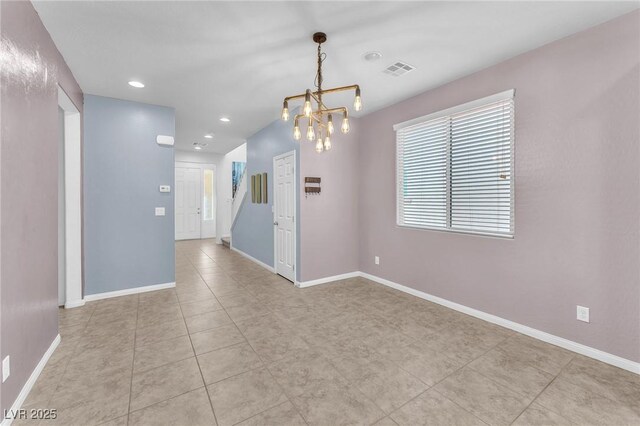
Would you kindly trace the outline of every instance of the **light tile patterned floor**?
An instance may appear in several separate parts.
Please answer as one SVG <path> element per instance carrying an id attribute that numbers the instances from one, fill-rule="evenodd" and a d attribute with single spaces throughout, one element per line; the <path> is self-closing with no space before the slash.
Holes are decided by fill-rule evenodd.
<path id="1" fill-rule="evenodd" d="M 57 408 L 59 416 L 55 423 L 69 425 L 103 424 L 108 425 L 332 425 L 355 424 L 402 425 L 484 425 L 640 424 L 640 378 L 635 375 L 359 278 L 302 290 L 210 240 L 177 243 L 177 288 L 93 302 L 82 308 L 60 311 L 61 342 L 26 401 L 25 407 Z"/>

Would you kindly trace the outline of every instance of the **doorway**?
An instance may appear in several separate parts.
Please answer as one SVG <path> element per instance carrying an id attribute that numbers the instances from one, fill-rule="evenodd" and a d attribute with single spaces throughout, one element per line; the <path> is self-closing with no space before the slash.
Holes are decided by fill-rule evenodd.
<path id="1" fill-rule="evenodd" d="M 295 283 L 296 241 L 296 226 L 295 222 L 296 198 L 295 165 L 296 158 L 295 150 L 273 158 L 274 181 L 274 249 L 275 269 L 276 273 Z"/>
<path id="2" fill-rule="evenodd" d="M 66 299 L 66 271 L 65 234 L 66 230 L 65 221 L 65 192 L 64 145 L 64 139 L 65 133 L 64 129 L 65 113 L 61 107 L 58 107 L 58 124 L 59 128 L 58 139 L 58 306 L 64 306 Z"/>
<path id="3" fill-rule="evenodd" d="M 82 165 L 81 138 L 81 114 L 62 88 L 58 87 L 59 125 L 59 154 L 58 163 L 60 168 L 58 176 L 58 210 L 59 214 L 58 225 L 58 303 L 66 308 L 71 308 L 84 305 L 82 290 Z"/>
<path id="4" fill-rule="evenodd" d="M 216 230 L 216 173 L 215 165 L 183 162 L 175 162 L 175 240 L 210 238 L 214 238 Z"/>

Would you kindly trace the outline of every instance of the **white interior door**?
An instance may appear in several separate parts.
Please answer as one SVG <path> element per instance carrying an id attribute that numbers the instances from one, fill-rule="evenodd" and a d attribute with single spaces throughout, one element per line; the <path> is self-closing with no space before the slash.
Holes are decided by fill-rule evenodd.
<path id="1" fill-rule="evenodd" d="M 197 239 L 201 238 L 200 228 L 201 226 L 200 214 L 201 200 L 201 191 L 200 187 L 201 181 L 201 172 L 199 168 L 176 167 L 175 172 L 175 223 L 176 240 L 189 239 Z"/>
<path id="2" fill-rule="evenodd" d="M 275 196 L 274 200 L 275 206 L 275 218 L 274 222 L 275 232 L 275 247 L 276 273 L 294 282 L 295 278 L 295 177 L 294 169 L 295 160 L 295 152 L 274 158 L 274 170 L 275 178 L 274 182 L 275 192 Z"/>

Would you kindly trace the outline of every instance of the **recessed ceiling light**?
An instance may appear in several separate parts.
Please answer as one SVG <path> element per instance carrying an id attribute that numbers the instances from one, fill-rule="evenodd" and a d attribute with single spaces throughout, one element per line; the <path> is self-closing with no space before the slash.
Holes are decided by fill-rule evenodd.
<path id="1" fill-rule="evenodd" d="M 202 150 L 202 147 L 200 146 L 194 146 L 194 149 L 197 150 Z"/>
<path id="2" fill-rule="evenodd" d="M 364 59 L 368 61 L 376 61 L 382 58 L 384 56 L 379 52 L 368 52 L 363 55 Z"/>
<path id="3" fill-rule="evenodd" d="M 144 88 L 145 86 L 144 84 L 138 81 L 129 81 L 128 84 L 133 87 L 138 88 Z"/>
<path id="4" fill-rule="evenodd" d="M 208 139 L 212 139 L 213 138 L 213 134 L 207 134 L 203 136 Z"/>
<path id="5" fill-rule="evenodd" d="M 220 121 L 225 122 L 229 122 L 231 121 L 230 118 L 229 118 L 225 116 L 224 116 L 220 118 Z"/>

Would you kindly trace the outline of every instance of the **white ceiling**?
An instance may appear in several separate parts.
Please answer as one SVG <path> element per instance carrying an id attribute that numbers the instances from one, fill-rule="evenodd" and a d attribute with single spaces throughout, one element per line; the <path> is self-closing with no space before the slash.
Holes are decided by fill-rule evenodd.
<path id="1" fill-rule="evenodd" d="M 316 46 L 310 39 L 315 30 L 328 33 L 328 41 L 323 47 L 328 56 L 323 69 L 326 88 L 338 85 L 361 84 L 364 108 L 360 115 L 373 111 L 550 42 L 636 9 L 639 2 L 350 2 L 346 1 L 272 2 L 217 1 L 213 2 L 91 2 L 35 2 L 35 7 L 85 93 L 176 107 L 176 148 L 189 150 L 194 142 L 208 142 L 205 152 L 226 153 L 280 115 L 282 98 L 312 87 L 315 75 Z M 416 70 L 397 78 L 381 73 L 384 68 L 399 59 L 415 66 Z M 385 56 L 378 62 L 367 62 L 361 57 L 367 51 L 379 51 Z M 352 104 L 351 96 L 327 98 L 329 105 Z M 145 89 L 134 89 L 126 83 L 138 79 L 146 84 Z M 233 120 L 225 125 L 218 120 L 224 114 Z M 212 141 L 202 138 L 208 132 L 216 133 Z"/>

